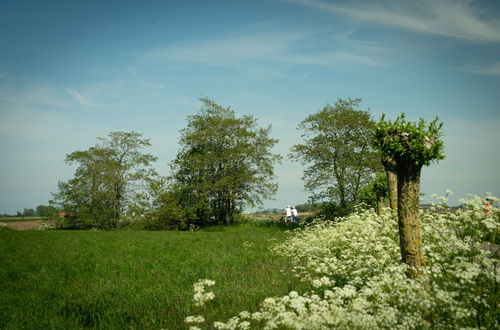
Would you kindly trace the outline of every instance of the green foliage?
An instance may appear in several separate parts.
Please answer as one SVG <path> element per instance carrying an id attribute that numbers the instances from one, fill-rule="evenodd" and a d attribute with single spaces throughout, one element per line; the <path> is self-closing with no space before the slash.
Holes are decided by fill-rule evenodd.
<path id="1" fill-rule="evenodd" d="M 332 201 L 326 201 L 324 202 L 318 203 L 316 207 L 316 211 L 314 215 L 314 219 L 319 220 L 324 220 L 335 221 L 336 218 L 345 216 L 349 214 L 354 211 L 354 203 L 348 203 L 343 206 L 336 202 Z"/>
<path id="2" fill-rule="evenodd" d="M 492 251 L 496 251 L 497 254 L 500 254 L 500 247 L 497 245 L 500 244 L 500 210 L 494 206 L 498 199 L 498 198 L 489 193 L 484 197 L 469 194 L 467 199 L 460 199 L 464 213 L 468 214 L 468 220 L 457 234 L 460 238 L 464 239 L 467 237 L 474 237 L 480 242 L 488 242 L 494 244 L 488 244 Z M 446 208 L 445 204 L 441 204 L 441 208 Z"/>
<path id="3" fill-rule="evenodd" d="M 261 203 L 263 199 L 271 197 L 277 189 L 277 184 L 273 182 L 274 176 L 274 164 L 280 160 L 280 156 L 272 153 L 271 148 L 279 141 L 269 137 L 271 127 L 262 128 L 258 127 L 256 119 L 248 114 L 238 117 L 232 109 L 223 107 L 208 99 L 203 98 L 203 105 L 198 114 L 189 116 L 187 127 L 182 130 L 179 142 L 181 146 L 176 158 L 171 164 L 173 182 L 177 185 L 182 193 L 182 205 L 193 209 L 199 224 L 216 223 L 228 224 L 233 222 L 235 213 L 245 205 L 254 206 Z"/>
<path id="4" fill-rule="evenodd" d="M 66 156 L 66 163 L 77 166 L 74 177 L 65 182 L 59 182 L 57 191 L 52 202 L 62 210 L 74 215 L 67 219 L 67 228 L 82 229 L 92 227 L 103 229 L 113 229 L 118 228 L 120 220 L 132 204 L 134 196 L 143 189 L 145 180 L 150 176 L 156 174 L 149 164 L 157 159 L 151 155 L 143 152 L 144 147 L 150 146 L 149 140 L 143 139 L 139 133 L 131 132 L 110 132 L 107 138 L 98 138 L 99 143 L 85 151 L 76 151 Z"/>
<path id="5" fill-rule="evenodd" d="M 305 165 L 310 165 L 304 172 L 303 178 L 307 190 L 316 193 L 315 199 L 323 199 L 337 203 L 344 209 L 350 204 L 357 201 L 360 190 L 370 181 L 373 174 L 381 165 L 377 155 L 371 146 L 371 141 L 375 124 L 369 112 L 357 109 L 362 99 L 338 99 L 334 106 L 328 105 L 321 110 L 307 117 L 300 123 L 298 128 L 306 131 L 301 135 L 305 140 L 303 144 L 293 146 L 290 154 L 293 159 L 301 161 Z"/>
<path id="6" fill-rule="evenodd" d="M 302 203 L 304 204 L 299 204 L 295 206 L 298 212 L 311 212 L 315 209 L 315 205 L 312 203 Z"/>
<path id="7" fill-rule="evenodd" d="M 443 124 L 438 122 L 437 116 L 433 121 L 428 124 L 423 118 L 417 122 L 407 121 L 403 112 L 394 122 L 385 120 L 385 115 L 382 116 L 375 129 L 373 144 L 381 152 L 383 157 L 393 159 L 397 164 L 407 163 L 414 164 L 418 166 L 428 166 L 432 161 L 444 159 L 443 150 L 444 147 L 441 138 L 441 129 Z"/>
<path id="8" fill-rule="evenodd" d="M 275 256 L 268 249 L 272 242 L 282 242 L 286 235 L 283 229 L 246 224 L 241 226 L 217 227 L 190 232 L 102 231 L 26 231 L 2 230 L 0 237 L 0 329 L 78 329 L 85 328 L 108 329 L 185 329 L 184 317 L 199 312 L 199 308 L 192 304 L 192 284 L 202 278 L 211 278 L 224 285 L 214 289 L 217 298 L 206 317 L 214 320 L 225 319 L 241 310 L 253 310 L 267 296 L 280 296 L 295 288 L 307 290 L 309 285 L 303 284 L 289 273 L 279 272 L 289 266 L 287 259 Z"/>
<path id="9" fill-rule="evenodd" d="M 187 214 L 186 210 L 180 203 L 179 196 L 174 193 L 169 191 L 161 194 L 155 199 L 153 207 L 154 207 L 153 212 L 149 215 L 149 219 L 146 226 L 146 229 L 159 230 L 184 230 L 188 228 L 189 215 Z"/>
<path id="10" fill-rule="evenodd" d="M 22 213 L 22 216 L 25 217 L 32 217 L 36 216 L 36 213 L 34 209 L 30 208 L 25 208 Z"/>
<path id="11" fill-rule="evenodd" d="M 360 192 L 359 202 L 363 203 L 372 207 L 377 207 L 377 196 L 381 196 L 386 197 L 388 194 L 388 188 L 387 177 L 385 173 L 379 172 L 372 180 L 369 185 L 363 188 Z"/>
<path id="12" fill-rule="evenodd" d="M 42 217 L 48 218 L 49 217 L 53 217 L 56 215 L 57 211 L 57 210 L 54 206 L 50 205 L 49 206 L 43 205 L 38 205 L 36 208 L 36 215 Z"/>

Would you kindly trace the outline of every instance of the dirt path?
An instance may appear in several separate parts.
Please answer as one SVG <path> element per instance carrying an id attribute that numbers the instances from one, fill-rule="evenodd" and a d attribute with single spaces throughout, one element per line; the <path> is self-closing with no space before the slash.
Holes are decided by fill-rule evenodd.
<path id="1" fill-rule="evenodd" d="M 42 222 L 38 221 L 22 221 L 18 222 L 10 222 L 6 223 L 7 227 L 12 228 L 18 230 L 30 230 L 36 228 Z"/>

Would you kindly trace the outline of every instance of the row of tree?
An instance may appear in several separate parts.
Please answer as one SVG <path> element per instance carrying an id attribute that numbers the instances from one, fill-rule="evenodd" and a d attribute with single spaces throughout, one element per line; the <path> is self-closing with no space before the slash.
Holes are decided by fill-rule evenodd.
<path id="1" fill-rule="evenodd" d="M 74 216 L 68 219 L 68 226 L 78 228 L 97 227 L 107 229 L 118 228 L 121 220 L 127 217 L 138 217 L 144 220 L 151 229 L 187 229 L 190 225 L 229 224 L 235 222 L 235 217 L 246 205 L 255 206 L 276 193 L 277 185 L 274 181 L 274 165 L 282 158 L 270 150 L 279 141 L 270 137 L 271 127 L 259 127 L 255 118 L 249 115 L 238 117 L 232 109 L 223 107 L 208 99 L 202 99 L 203 105 L 198 113 L 187 118 L 187 127 L 183 129 L 179 140 L 180 150 L 170 166 L 171 174 L 166 178 L 159 176 L 150 165 L 157 159 L 143 150 L 151 144 L 141 134 L 134 132 L 112 132 L 105 138 L 98 138 L 98 144 L 86 150 L 76 151 L 66 156 L 66 163 L 77 166 L 73 179 L 60 183 L 51 203 Z"/>
<path id="2" fill-rule="evenodd" d="M 204 104 L 198 115 L 188 116 L 188 126 L 181 131 L 181 149 L 170 167 L 172 175 L 166 180 L 159 178 L 149 165 L 157 158 L 144 152 L 144 148 L 151 144 L 138 133 L 113 132 L 106 138 L 98 138 L 99 143 L 87 150 L 74 152 L 66 156 L 66 163 L 78 165 L 73 179 L 59 183 L 59 191 L 55 195 L 55 203 L 81 220 L 90 219 L 89 226 L 95 225 L 105 228 L 115 228 L 125 213 L 143 214 L 145 205 L 161 204 L 158 195 L 168 191 L 178 199 L 182 197 L 181 207 L 190 210 L 188 218 L 207 219 L 220 223 L 232 223 L 235 213 L 245 205 L 257 205 L 264 198 L 270 197 L 276 190 L 276 184 L 272 182 L 274 164 L 280 160 L 280 156 L 271 153 L 270 149 L 278 141 L 269 137 L 270 127 L 260 129 L 252 116 L 236 117 L 233 110 L 219 106 L 209 99 L 201 99 Z M 312 193 L 312 205 L 318 205 L 330 216 L 345 214 L 359 201 L 371 202 L 375 200 L 373 182 L 374 173 L 382 171 L 380 156 L 373 147 L 375 124 L 369 112 L 358 110 L 360 99 L 339 99 L 334 106 L 328 105 L 300 123 L 299 128 L 304 130 L 304 143 L 293 146 L 290 157 L 308 166 L 303 177 L 307 189 Z M 382 205 L 385 186 L 379 182 L 375 190 L 380 192 L 378 205 Z M 394 178 L 388 159 L 383 159 L 389 181 Z M 395 187 L 393 183 L 390 192 L 391 207 L 395 208 Z"/>
<path id="3" fill-rule="evenodd" d="M 17 211 L 15 215 L 5 214 L 0 214 L 0 217 L 6 217 L 4 218 L 11 217 L 52 217 L 56 216 L 57 212 L 57 208 L 52 205 L 38 205 L 35 209 L 31 208 L 24 208 L 23 211 Z"/>
<path id="4" fill-rule="evenodd" d="M 96 145 L 84 151 L 76 151 L 66 156 L 66 162 L 77 166 L 74 177 L 65 182 L 60 182 L 52 203 L 71 216 L 67 222 L 68 227 L 82 228 L 95 227 L 107 229 L 118 228 L 121 221 L 129 217 L 139 218 L 150 229 L 185 229 L 192 225 L 231 224 L 243 207 L 260 205 L 263 199 L 271 198 L 278 188 L 274 180 L 274 167 L 283 157 L 272 152 L 272 147 L 279 141 L 270 137 L 271 127 L 259 127 L 255 118 L 249 115 L 237 116 L 231 108 L 223 107 L 204 97 L 199 113 L 187 117 L 187 127 L 181 130 L 179 142 L 180 150 L 170 165 L 170 176 L 161 178 L 150 166 L 157 159 L 143 150 L 151 144 L 137 132 L 111 132 L 107 138 L 99 138 Z M 385 196 L 389 196 L 389 205 L 398 216 L 402 257 L 403 261 L 411 266 L 410 277 L 419 277 L 424 266 L 420 222 L 418 215 L 420 173 L 422 166 L 442 158 L 443 143 L 440 139 L 441 125 L 437 119 L 428 124 L 423 120 L 412 122 L 406 120 L 403 113 L 394 122 L 386 121 L 384 115 L 377 124 L 368 111 L 358 110 L 360 99 L 339 99 L 333 106 L 329 105 L 307 117 L 299 124 L 304 142 L 293 146 L 289 156 L 306 166 L 303 177 L 306 189 L 312 193 L 312 205 L 319 205 L 326 215 L 333 216 L 348 212 L 356 202 L 367 201 L 375 204 L 380 214 L 385 206 Z"/>

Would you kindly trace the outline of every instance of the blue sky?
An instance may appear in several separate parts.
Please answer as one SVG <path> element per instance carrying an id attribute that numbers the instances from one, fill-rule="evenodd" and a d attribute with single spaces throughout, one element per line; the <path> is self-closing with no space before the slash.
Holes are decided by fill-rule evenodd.
<path id="1" fill-rule="evenodd" d="M 237 113 L 254 115 L 261 125 L 273 125 L 272 136 L 281 140 L 274 150 L 285 156 L 283 163 L 275 169 L 280 187 L 275 201 L 265 201 L 264 208 L 306 202 L 308 194 L 301 186 L 302 166 L 285 158 L 291 146 L 300 142 L 300 132 L 294 128 L 305 117 L 339 98 L 361 97 L 363 109 L 369 109 L 377 120 L 383 112 L 391 119 L 404 111 L 410 119 L 440 117 L 444 123 L 445 159 L 423 170 L 422 190 L 427 196 L 453 189 L 452 205 L 467 194 L 499 193 L 500 89 L 500 1 L 409 0 L 325 1 L 288 0 L 177 1 L 10 1 L 0 2 L 0 158 L 0 213 L 9 213 L 47 203 L 59 180 L 69 179 L 75 170 L 62 162 L 66 154 L 89 147 L 110 131 L 138 131 L 151 140 L 149 152 L 159 157 L 155 166 L 161 174 L 168 175 L 168 164 L 177 154 L 179 131 L 186 125 L 186 116 L 197 112 L 201 105 L 198 99 L 206 96 L 225 106 L 231 106 Z"/>

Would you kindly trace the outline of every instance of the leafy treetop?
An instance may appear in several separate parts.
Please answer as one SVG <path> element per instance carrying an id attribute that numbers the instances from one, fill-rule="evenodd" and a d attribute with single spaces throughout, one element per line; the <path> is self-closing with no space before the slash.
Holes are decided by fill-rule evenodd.
<path id="1" fill-rule="evenodd" d="M 198 211 L 208 205 L 215 217 L 223 222 L 226 216 L 231 217 L 235 210 L 245 204 L 252 206 L 260 204 L 263 198 L 271 198 L 277 189 L 277 184 L 273 182 L 274 177 L 274 164 L 280 161 L 281 157 L 270 150 L 279 141 L 270 137 L 271 127 L 259 127 L 256 119 L 249 115 L 237 116 L 234 110 L 228 107 L 224 107 L 207 98 L 202 98 L 203 106 L 197 114 L 189 116 L 187 127 L 181 130 L 181 135 L 179 142 L 181 149 L 171 165 L 173 181 L 181 187 L 188 189 L 192 198 L 198 205 Z"/>
<path id="2" fill-rule="evenodd" d="M 306 188 L 310 191 L 319 191 L 315 197 L 328 197 L 339 202 L 343 208 L 349 203 L 357 201 L 360 190 L 369 183 L 373 174 L 380 168 L 380 161 L 377 153 L 371 145 L 375 124 L 369 111 L 358 110 L 361 99 L 357 98 L 348 100 L 340 99 L 333 105 L 328 105 L 315 113 L 308 116 L 299 124 L 298 128 L 305 131 L 302 135 L 305 142 L 292 146 L 290 157 L 295 160 L 299 160 L 304 165 L 310 165 L 304 172 L 303 178 Z"/>
<path id="3" fill-rule="evenodd" d="M 385 115 L 384 113 L 376 126 L 373 142 L 374 146 L 380 150 L 383 157 L 392 159 L 399 164 L 414 164 L 418 166 L 427 166 L 433 161 L 444 159 L 443 148 L 444 148 L 440 130 L 443 124 L 437 117 L 428 124 L 423 118 L 418 121 L 407 121 L 403 112 L 394 122 L 385 120 Z"/>

